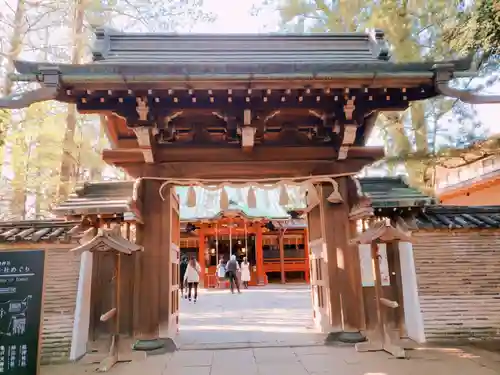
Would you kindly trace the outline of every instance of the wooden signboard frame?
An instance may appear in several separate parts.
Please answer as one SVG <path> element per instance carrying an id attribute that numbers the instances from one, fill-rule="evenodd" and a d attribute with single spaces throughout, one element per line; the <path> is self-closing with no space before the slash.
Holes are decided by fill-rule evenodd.
<path id="1" fill-rule="evenodd" d="M 8 283 L 12 282 L 14 285 L 25 282 L 30 282 L 29 277 L 36 277 L 32 283 L 41 287 L 34 293 L 40 293 L 39 297 L 34 299 L 32 303 L 37 303 L 38 317 L 38 322 L 34 322 L 29 319 L 30 315 L 24 316 L 24 329 L 30 330 L 35 324 L 36 336 L 36 354 L 30 356 L 31 353 L 29 343 L 33 339 L 28 339 L 26 362 L 26 366 L 19 368 L 23 364 L 23 359 L 21 345 L 15 344 L 16 348 L 16 368 L 11 370 L 5 365 L 2 373 L 8 375 L 37 375 L 40 371 L 40 358 L 42 342 L 43 322 L 43 310 L 45 299 L 45 272 L 47 264 L 46 250 L 42 248 L 13 248 L 11 249 L 0 249 L 0 278 L 4 279 L 4 275 L 9 275 L 14 274 L 18 275 Z M 13 255 L 24 254 L 31 253 L 36 259 L 18 266 L 14 265 L 22 261 L 9 259 Z M 8 295 L 9 293 L 4 294 L 0 292 L 0 303 L 7 303 L 12 300 Z M 4 346 L 5 354 L 1 356 L 6 359 L 10 349 L 7 348 L 6 340 L 0 340 L 0 347 Z M 8 263 L 11 268 L 17 269 L 14 271 L 4 272 Z M 21 267 L 25 267 L 29 267 L 29 272 L 20 272 Z M 28 304 L 24 307 L 27 311 L 29 305 Z M 36 278 L 38 272 L 42 274 Z M 7 366 L 7 360 L 3 363 Z M 14 291 L 12 295 L 18 294 Z M 2 285 L 0 283 L 0 290 Z"/>

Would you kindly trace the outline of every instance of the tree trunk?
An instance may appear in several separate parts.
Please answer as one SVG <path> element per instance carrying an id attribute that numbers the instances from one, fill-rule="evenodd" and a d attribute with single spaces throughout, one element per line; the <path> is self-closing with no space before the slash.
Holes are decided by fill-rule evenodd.
<path id="1" fill-rule="evenodd" d="M 24 21 L 26 12 L 26 5 L 25 0 L 18 0 L 14 18 L 14 22 L 10 42 L 10 46 L 5 65 L 5 73 L 2 91 L 4 96 L 12 94 L 13 81 L 10 79 L 10 75 L 15 72 L 14 62 L 19 56 L 22 50 L 23 44 L 23 40 L 26 30 L 24 29 L 25 25 Z"/>
<path id="2" fill-rule="evenodd" d="M 63 142 L 63 151 L 60 172 L 60 180 L 58 188 L 57 201 L 60 202 L 66 199 L 71 191 L 74 180 L 75 172 L 75 162 L 74 157 L 75 145 L 74 138 L 77 121 L 77 112 L 75 104 L 69 104 L 67 113 L 65 134 Z M 73 31 L 72 36 L 73 46 L 71 60 L 71 64 L 77 64 L 81 62 L 83 51 L 85 45 L 84 40 L 84 20 L 86 5 L 86 0 L 76 0 L 73 21 Z"/>
<path id="3" fill-rule="evenodd" d="M 11 154 L 11 161 L 14 177 L 11 184 L 12 192 L 12 197 L 10 203 L 10 211 L 14 218 L 19 219 L 25 217 L 25 207 L 26 197 L 24 184 L 26 171 L 25 165 L 26 143 L 21 129 L 22 125 L 18 120 L 13 121 L 9 113 L 6 117 L 6 126 L 11 128 L 6 132 L 12 135 L 13 150 Z M 23 39 L 26 32 L 25 27 L 26 5 L 25 0 L 19 0 L 15 11 L 13 28 L 10 40 L 10 47 L 6 59 L 4 80 L 2 89 L 3 95 L 9 95 L 12 93 L 13 85 L 10 75 L 15 72 L 14 62 L 19 56 L 23 47 Z M 5 150 L 2 145 L 0 152 L 0 161 L 3 166 Z"/>

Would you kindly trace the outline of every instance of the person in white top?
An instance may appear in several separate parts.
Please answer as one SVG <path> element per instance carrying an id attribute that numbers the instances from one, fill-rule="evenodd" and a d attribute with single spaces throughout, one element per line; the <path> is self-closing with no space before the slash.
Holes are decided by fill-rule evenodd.
<path id="1" fill-rule="evenodd" d="M 189 262 L 183 279 L 187 282 L 188 288 L 188 300 L 191 301 L 191 295 L 193 287 L 194 289 L 194 302 L 196 303 L 197 299 L 198 283 L 199 285 L 200 278 L 199 273 L 200 275 L 201 270 L 200 266 L 194 257 L 192 257 Z"/>
<path id="2" fill-rule="evenodd" d="M 248 288 L 248 284 L 251 278 L 250 271 L 250 264 L 247 259 L 246 256 L 243 260 L 243 261 L 240 266 L 241 270 L 241 280 L 245 289 L 247 289 Z"/>
<path id="3" fill-rule="evenodd" d="M 224 280 L 226 276 L 226 269 L 223 256 L 221 258 L 217 266 L 216 272 L 217 282 L 217 287 L 219 287 L 221 286 L 221 282 L 224 281 Z"/>

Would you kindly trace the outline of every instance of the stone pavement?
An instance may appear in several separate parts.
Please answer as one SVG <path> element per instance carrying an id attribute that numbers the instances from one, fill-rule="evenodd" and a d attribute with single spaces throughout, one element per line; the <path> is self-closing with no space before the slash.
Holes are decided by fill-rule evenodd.
<path id="1" fill-rule="evenodd" d="M 450 348 L 426 348 L 408 351 L 410 360 L 398 360 L 383 352 L 369 353 L 357 353 L 353 346 L 327 347 L 319 344 L 324 336 L 315 331 L 312 325 L 309 288 L 302 286 L 251 288 L 240 295 L 232 295 L 227 291 L 203 291 L 196 305 L 187 301 L 181 302 L 181 330 L 177 340 L 181 350 L 173 354 L 153 355 L 142 361 L 118 364 L 108 373 L 115 375 L 257 375 L 279 374 L 290 375 L 431 375 L 489 375 L 500 374 L 500 356 L 485 359 L 476 352 Z M 80 375 L 94 372 L 96 365 L 72 365 L 42 366 L 41 375 Z"/>
<path id="2" fill-rule="evenodd" d="M 203 290 L 196 304 L 183 299 L 180 306 L 180 333 L 176 341 L 181 348 L 200 349 L 207 348 L 231 348 L 268 345 L 303 345 L 323 342 L 324 336 L 320 334 L 314 329 L 312 318 L 310 287 L 304 285 L 289 285 L 285 286 L 269 286 L 264 288 L 242 289 L 242 293 L 233 295 L 227 290 Z"/>
<path id="3" fill-rule="evenodd" d="M 218 350 L 191 350 L 179 351 L 174 354 L 151 356 L 144 361 L 118 364 L 108 374 L 117 375 L 281 375 L 425 375 L 493 375 L 500 374 L 500 361 L 484 363 L 481 358 L 459 349 L 443 348 L 431 348 L 409 351 L 410 360 L 394 359 L 384 352 L 368 353 L 357 353 L 353 347 L 339 347 L 310 346 L 306 347 L 284 347 Z M 40 375 L 81 375 L 93 372 L 92 366 L 60 366 L 44 366 Z"/>

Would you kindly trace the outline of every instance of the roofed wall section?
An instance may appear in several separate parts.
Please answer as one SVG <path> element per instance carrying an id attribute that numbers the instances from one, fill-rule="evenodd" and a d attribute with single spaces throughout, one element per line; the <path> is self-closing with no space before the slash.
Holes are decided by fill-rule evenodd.
<path id="1" fill-rule="evenodd" d="M 54 214 L 67 217 L 98 214 L 105 215 L 121 215 L 126 219 L 133 220 L 140 212 L 140 202 L 134 201 L 134 191 L 135 181 L 117 181 L 115 182 L 106 182 L 86 183 L 72 194 L 69 199 L 53 210 Z M 359 185 L 362 193 L 370 199 L 375 210 L 380 212 L 400 208 L 422 207 L 434 204 L 435 200 L 408 186 L 402 177 L 366 177 L 359 179 Z M 248 217 L 254 218 L 283 219 L 289 218 L 287 211 L 304 208 L 304 203 L 297 190 L 292 188 L 289 192 L 290 204 L 286 207 L 279 206 L 279 189 L 256 189 L 256 208 L 249 208 L 247 200 L 248 190 L 226 187 L 233 209 L 240 210 Z M 177 191 L 180 197 L 181 210 L 180 215 L 182 220 L 207 219 L 213 218 L 221 212 L 220 205 L 220 192 L 207 190 L 196 186 L 197 203 L 196 207 L 186 207 L 188 187 L 177 187 Z"/>

